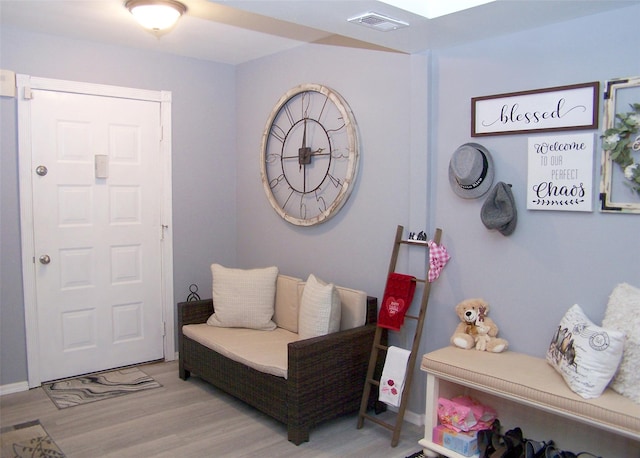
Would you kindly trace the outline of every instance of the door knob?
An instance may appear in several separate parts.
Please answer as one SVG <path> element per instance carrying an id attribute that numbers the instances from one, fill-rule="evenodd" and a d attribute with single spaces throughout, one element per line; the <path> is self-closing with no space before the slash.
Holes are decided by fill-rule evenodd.
<path id="1" fill-rule="evenodd" d="M 42 165 L 41 165 L 36 168 L 36 172 L 39 176 L 43 176 L 47 175 L 48 171 L 47 167 Z"/>
<path id="2" fill-rule="evenodd" d="M 40 256 L 39 259 L 40 263 L 45 265 L 50 263 L 51 260 L 49 256 L 50 255 L 44 255 Z"/>

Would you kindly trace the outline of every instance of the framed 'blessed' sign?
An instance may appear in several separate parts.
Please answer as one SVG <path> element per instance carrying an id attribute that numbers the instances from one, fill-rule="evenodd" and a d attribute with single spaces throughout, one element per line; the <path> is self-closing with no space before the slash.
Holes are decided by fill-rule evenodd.
<path id="1" fill-rule="evenodd" d="M 597 129 L 598 125 L 599 99 L 599 82 L 587 83 L 471 98 L 472 121 L 471 132 L 472 137 L 495 135 L 503 135 L 520 133 L 586 129 Z"/>

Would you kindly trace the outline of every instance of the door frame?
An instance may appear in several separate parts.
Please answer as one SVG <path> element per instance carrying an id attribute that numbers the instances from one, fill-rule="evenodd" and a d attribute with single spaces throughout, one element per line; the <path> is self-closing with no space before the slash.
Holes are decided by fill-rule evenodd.
<path id="1" fill-rule="evenodd" d="M 173 269 L 171 150 L 171 92 L 138 89 L 90 83 L 51 79 L 18 74 L 16 80 L 18 91 L 18 150 L 22 264 L 28 379 L 29 388 L 41 386 L 40 368 L 39 337 L 36 292 L 36 259 L 34 239 L 33 196 L 33 173 L 31 135 L 31 101 L 33 89 L 148 101 L 160 103 L 160 117 L 161 131 L 160 148 L 162 175 L 161 221 L 162 227 L 157 229 L 161 241 L 161 280 L 162 314 L 165 327 L 163 349 L 165 362 L 176 359 L 174 330 L 175 325 Z"/>

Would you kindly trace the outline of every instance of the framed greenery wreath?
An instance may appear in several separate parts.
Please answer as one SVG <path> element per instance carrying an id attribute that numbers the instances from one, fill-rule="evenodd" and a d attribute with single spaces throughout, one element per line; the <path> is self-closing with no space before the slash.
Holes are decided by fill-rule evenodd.
<path id="1" fill-rule="evenodd" d="M 603 136 L 603 149 L 608 153 L 611 160 L 619 165 L 624 174 L 625 179 L 629 181 L 624 183 L 640 195 L 640 163 L 637 162 L 632 153 L 640 152 L 640 103 L 634 103 L 630 105 L 633 111 L 625 113 L 619 113 L 615 115 L 617 122 L 615 127 L 606 129 Z"/>
<path id="2" fill-rule="evenodd" d="M 600 194 L 601 212 L 630 213 L 640 214 L 640 77 L 632 77 L 608 80 L 605 86 L 604 99 L 604 118 L 602 140 L 602 160 Z"/>

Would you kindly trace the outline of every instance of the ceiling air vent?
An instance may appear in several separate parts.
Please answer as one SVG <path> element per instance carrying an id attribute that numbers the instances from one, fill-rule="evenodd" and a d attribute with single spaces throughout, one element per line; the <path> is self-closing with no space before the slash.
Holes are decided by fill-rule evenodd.
<path id="1" fill-rule="evenodd" d="M 348 19 L 348 22 L 354 23 L 373 28 L 380 31 L 391 31 L 410 26 L 409 24 L 403 21 L 399 20 L 373 12 L 370 12 Z"/>

